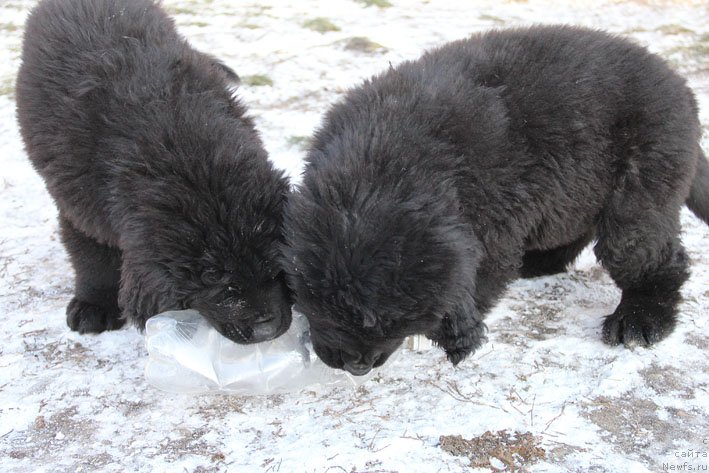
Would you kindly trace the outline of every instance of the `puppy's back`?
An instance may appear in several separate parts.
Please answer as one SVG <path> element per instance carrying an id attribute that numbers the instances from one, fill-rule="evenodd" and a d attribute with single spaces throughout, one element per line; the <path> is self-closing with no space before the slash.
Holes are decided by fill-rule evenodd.
<path id="1" fill-rule="evenodd" d="M 496 88 L 508 107 L 511 119 L 520 121 L 514 125 L 531 129 L 543 126 L 548 133 L 555 125 L 568 126 L 582 117 L 587 123 L 594 120 L 603 125 L 623 118 L 623 114 L 636 113 L 639 106 L 645 108 L 647 113 L 666 113 L 667 109 L 675 109 L 678 101 L 692 110 L 695 106 L 693 96 L 686 83 L 661 57 L 625 38 L 600 31 L 571 26 L 535 26 L 515 29 L 495 30 L 450 43 L 426 53 L 418 60 L 403 64 L 398 73 L 408 75 L 425 84 L 432 94 L 455 103 L 466 103 L 472 87 Z"/>
<path id="2" fill-rule="evenodd" d="M 25 141 L 40 134 L 44 136 L 55 134 L 59 128 L 71 134 L 71 124 L 84 130 L 96 117 L 91 115 L 94 110 L 87 106 L 90 99 L 87 95 L 95 91 L 100 82 L 120 83 L 122 77 L 133 76 L 138 65 L 134 60 L 137 50 L 144 50 L 141 54 L 158 49 L 178 49 L 181 43 L 171 20 L 152 1 L 140 0 L 125 2 L 111 0 L 45 0 L 34 9 L 27 21 L 23 44 L 22 63 L 17 79 L 18 115 Z M 158 60 L 149 71 L 152 75 L 161 68 Z M 110 104 L 103 102 L 103 108 L 107 109 Z M 126 88 L 122 95 L 131 95 Z M 114 95 L 120 95 L 120 89 L 114 91 Z M 157 58 L 154 53 L 145 57 Z M 139 66 L 147 69 L 148 63 Z"/>
<path id="3" fill-rule="evenodd" d="M 156 3 L 150 0 L 117 1 L 113 0 L 44 0 L 33 9 L 26 23 L 25 36 L 25 49 L 32 49 L 42 57 L 52 59 L 63 49 L 68 56 L 64 59 L 71 59 L 71 53 L 79 54 L 113 46 L 122 39 L 139 39 L 155 41 L 161 38 L 171 38 L 177 35 L 172 21 Z"/>
<path id="4" fill-rule="evenodd" d="M 32 12 L 27 22 L 16 89 L 18 121 L 29 158 L 37 171 L 44 179 L 62 214 L 84 232 L 115 244 L 123 217 L 131 213 L 134 206 L 125 196 L 154 187 L 156 179 L 164 183 L 166 176 L 183 176 L 195 169 L 209 170 L 211 163 L 195 167 L 197 160 L 215 160 L 217 155 L 233 155 L 231 151 L 246 147 L 265 159 L 258 137 L 242 105 L 232 97 L 228 69 L 209 56 L 193 49 L 176 31 L 172 20 L 155 2 L 143 0 L 43 0 Z M 229 158 L 229 166 L 235 166 L 240 160 Z"/>

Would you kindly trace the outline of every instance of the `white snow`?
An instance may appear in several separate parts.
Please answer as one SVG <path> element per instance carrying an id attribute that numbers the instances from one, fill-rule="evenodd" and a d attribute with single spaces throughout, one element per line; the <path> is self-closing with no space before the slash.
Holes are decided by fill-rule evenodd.
<path id="1" fill-rule="evenodd" d="M 608 348 L 599 341 L 602 317 L 613 310 L 621 294 L 587 251 L 568 274 L 515 282 L 487 320 L 490 340 L 472 357 L 453 369 L 437 349 L 406 351 L 360 388 L 313 389 L 290 395 L 263 396 L 175 395 L 152 389 L 142 376 L 147 354 L 142 336 L 131 328 L 95 336 L 82 336 L 67 330 L 63 311 L 72 294 L 72 272 L 57 234 L 56 209 L 25 157 L 15 120 L 12 86 L 18 65 L 23 21 L 34 1 L 5 0 L 0 6 L 0 319 L 0 470 L 11 472 L 89 471 L 428 472 L 470 471 L 468 458 L 452 455 L 439 448 L 440 435 L 461 435 L 466 439 L 505 429 L 538 435 L 547 458 L 524 466 L 528 472 L 625 472 L 670 471 L 685 464 L 707 469 L 709 446 L 709 344 L 706 333 L 709 304 L 709 228 L 685 210 L 683 239 L 692 260 L 692 276 L 684 287 L 677 331 L 653 349 Z M 220 57 L 243 77 L 265 73 L 274 86 L 241 86 L 239 94 L 249 106 L 274 162 L 297 180 L 304 154 L 299 144 L 311 134 L 326 109 L 349 87 L 392 64 L 416 57 L 425 49 L 484 29 L 534 23 L 570 23 L 598 27 L 630 36 L 668 58 L 686 75 L 698 98 L 704 129 L 709 123 L 709 9 L 700 1 L 453 1 L 391 0 L 392 7 L 380 8 L 346 0 L 282 2 L 165 0 L 181 30 L 197 47 Z M 345 39 L 364 36 L 386 48 L 385 52 L 357 52 L 344 49 Z M 341 30 L 321 34 L 302 27 L 304 20 L 326 17 Z M 499 457 L 490 464 L 503 466 Z M 707 133 L 702 144 L 709 150 Z"/>

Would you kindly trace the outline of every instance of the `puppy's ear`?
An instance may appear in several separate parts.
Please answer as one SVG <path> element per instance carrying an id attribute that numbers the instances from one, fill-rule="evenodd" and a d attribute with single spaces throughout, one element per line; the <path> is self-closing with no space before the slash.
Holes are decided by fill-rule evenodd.
<path id="1" fill-rule="evenodd" d="M 373 312 L 369 311 L 365 311 L 363 314 L 363 327 L 368 328 L 372 328 L 378 325 L 379 321 L 375 314 Z"/>
<path id="2" fill-rule="evenodd" d="M 211 61 L 213 66 L 215 70 L 225 74 L 227 79 L 231 85 L 241 85 L 241 80 L 237 73 L 230 67 L 226 65 L 223 61 L 209 54 L 205 54 Z"/>
<path id="3" fill-rule="evenodd" d="M 428 336 L 445 351 L 448 359 L 453 365 L 457 365 L 486 341 L 487 328 L 482 321 L 474 300 L 471 290 L 462 288 L 460 298 L 443 318 L 438 329 Z"/>

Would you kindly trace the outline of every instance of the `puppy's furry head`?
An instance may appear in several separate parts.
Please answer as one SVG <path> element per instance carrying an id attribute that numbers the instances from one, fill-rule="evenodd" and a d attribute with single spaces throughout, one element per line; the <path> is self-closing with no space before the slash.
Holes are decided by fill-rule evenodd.
<path id="1" fill-rule="evenodd" d="M 291 321 L 291 299 L 279 261 L 278 248 L 282 241 L 282 213 L 289 187 L 287 179 L 269 163 L 260 141 L 248 124 L 229 123 L 223 126 L 218 120 L 204 121 L 221 140 L 205 140 L 195 145 L 188 142 L 201 134 L 200 130 L 176 130 L 171 147 L 162 151 L 168 155 L 153 161 L 170 165 L 169 171 L 161 170 L 159 178 L 148 188 L 134 190 L 136 206 L 125 217 L 120 247 L 124 249 L 120 301 L 122 309 L 141 325 L 152 315 L 167 310 L 189 308 L 197 309 L 220 333 L 239 343 L 254 343 L 275 338 L 286 331 Z M 196 158 L 191 153 L 198 153 L 207 158 Z"/>
<path id="2" fill-rule="evenodd" d="M 241 343 L 259 342 L 280 335 L 290 324 L 290 302 L 284 276 L 279 273 L 275 254 L 281 238 L 281 213 L 289 183 L 270 164 L 252 121 L 234 93 L 235 72 L 215 58 L 195 50 L 178 33 L 167 13 L 154 0 L 48 0 L 40 2 L 28 19 L 23 46 L 23 63 L 18 78 L 18 116 L 30 159 L 43 177 L 63 216 L 85 236 L 121 251 L 121 280 L 118 298 L 124 317 L 142 328 L 148 318 L 161 311 L 191 307 L 199 310 L 221 333 Z M 109 285 L 108 303 L 114 303 L 112 267 L 103 268 L 105 255 L 83 255 L 109 280 L 84 283 L 91 290 Z"/>
<path id="3" fill-rule="evenodd" d="M 442 326 L 447 315 L 463 304 L 473 303 L 470 294 L 477 258 L 471 232 L 457 217 L 458 206 L 445 197 L 446 189 L 437 196 L 428 195 L 423 189 L 405 188 L 402 182 L 389 188 L 374 187 L 352 179 L 340 181 L 322 178 L 315 172 L 307 176 L 301 191 L 290 198 L 286 214 L 285 266 L 290 286 L 295 291 L 295 308 L 304 313 L 310 322 L 313 345 L 318 356 L 331 367 L 344 369 L 356 375 L 366 374 L 371 368 L 381 366 L 408 335 L 425 334 L 443 345 L 447 344 L 445 337 L 456 336 Z"/>

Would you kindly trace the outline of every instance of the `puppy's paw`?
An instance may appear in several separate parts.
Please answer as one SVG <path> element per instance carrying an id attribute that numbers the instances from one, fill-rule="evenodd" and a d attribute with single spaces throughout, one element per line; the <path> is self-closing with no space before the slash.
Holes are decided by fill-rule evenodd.
<path id="1" fill-rule="evenodd" d="M 474 351 L 475 348 L 471 347 L 461 347 L 461 348 L 449 350 L 446 350 L 446 356 L 449 362 L 456 366 L 461 362 Z"/>
<path id="2" fill-rule="evenodd" d="M 662 340 L 673 331 L 675 324 L 675 318 L 671 310 L 658 305 L 651 310 L 646 307 L 627 307 L 619 306 L 613 314 L 607 316 L 603 324 L 602 339 L 607 345 L 614 345 L 623 344 L 627 347 L 640 346 L 650 346 Z"/>
<path id="3" fill-rule="evenodd" d="M 481 322 L 472 327 L 468 333 L 461 334 L 453 340 L 450 340 L 448 344 L 443 347 L 446 353 L 448 359 L 455 367 L 468 356 L 476 351 L 487 340 L 485 336 L 486 326 Z"/>
<path id="4" fill-rule="evenodd" d="M 119 329 L 125 324 L 125 320 L 119 317 L 119 308 L 109 309 L 80 300 L 74 297 L 68 305 L 66 310 L 67 324 L 71 330 L 76 331 L 82 334 L 89 333 L 99 333 L 108 330 L 115 330 Z"/>
<path id="5" fill-rule="evenodd" d="M 462 324 L 460 319 L 455 321 L 447 316 L 442 322 L 441 329 L 430 337 L 436 345 L 440 346 L 445 352 L 449 361 L 455 366 L 457 365 L 482 345 L 487 340 L 485 336 L 487 329 L 484 323 L 476 320 L 466 321 Z"/>

